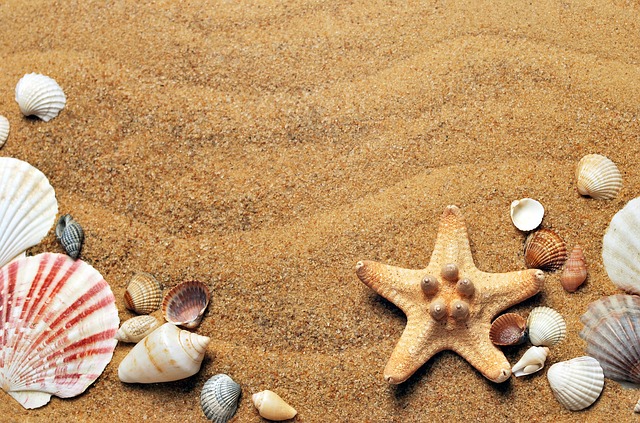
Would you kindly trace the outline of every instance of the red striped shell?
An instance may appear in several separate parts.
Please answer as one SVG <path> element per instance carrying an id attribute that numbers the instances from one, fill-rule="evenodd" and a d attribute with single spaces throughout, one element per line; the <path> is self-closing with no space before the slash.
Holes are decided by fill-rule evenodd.
<path id="1" fill-rule="evenodd" d="M 548 271 L 559 270 L 565 262 L 567 255 L 566 244 L 558 234 L 549 229 L 541 229 L 530 234 L 527 238 L 524 247 L 525 262 L 527 267 L 540 269 Z"/>
<path id="2" fill-rule="evenodd" d="M 204 283 L 197 281 L 187 281 L 175 286 L 165 295 L 162 305 L 163 314 L 168 322 L 188 328 L 195 328 L 199 324 L 208 305 L 210 297 L 209 291 L 207 287 Z"/>

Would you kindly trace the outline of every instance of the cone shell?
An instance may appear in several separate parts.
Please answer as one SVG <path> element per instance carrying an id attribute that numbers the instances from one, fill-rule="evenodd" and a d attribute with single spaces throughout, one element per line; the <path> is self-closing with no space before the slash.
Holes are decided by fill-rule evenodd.
<path id="1" fill-rule="evenodd" d="M 531 231 L 539 226 L 544 216 L 544 208 L 541 203 L 536 200 L 529 198 L 525 198 L 520 200 L 516 200 L 511 203 L 510 213 L 513 224 L 521 231 Z"/>
<path id="2" fill-rule="evenodd" d="M 6 142 L 7 141 L 10 129 L 10 124 L 7 118 L 1 115 L 0 116 L 0 148 L 2 148 Z"/>
<path id="3" fill-rule="evenodd" d="M 203 412 L 207 418 L 215 423 L 227 423 L 234 415 L 237 409 L 239 398 L 241 394 L 241 386 L 226 374 L 219 374 L 210 378 L 204 385 L 202 389 L 200 399 Z"/>
<path id="4" fill-rule="evenodd" d="M 109 286 L 97 270 L 81 260 L 73 261 L 67 255 L 47 253 L 16 260 L 0 269 L 0 366 L 0 387 L 26 408 L 37 408 L 49 402 L 51 395 L 66 398 L 78 395 L 97 379 L 111 360 L 116 344 L 114 337 L 119 321 L 114 296 Z"/>
<path id="5" fill-rule="evenodd" d="M 514 376 L 518 377 L 535 373 L 543 368 L 550 349 L 547 347 L 542 347 L 534 346 L 529 348 L 518 362 L 513 366 L 512 371 Z"/>
<path id="6" fill-rule="evenodd" d="M 579 286 L 583 284 L 587 277 L 587 268 L 585 258 L 581 246 L 576 245 L 569 256 L 569 257 L 565 263 L 560 279 L 561 284 L 564 289 L 569 292 L 575 292 Z"/>
<path id="7" fill-rule="evenodd" d="M 581 410 L 593 404 L 601 394 L 604 384 L 604 378 L 603 371 L 596 359 L 588 356 L 583 356 L 566 361 L 557 363 L 551 366 L 547 373 L 547 378 L 554 395 L 559 402 L 569 410 L 574 411 Z"/>
<path id="8" fill-rule="evenodd" d="M 536 346 L 552 346 L 562 341 L 566 336 L 566 324 L 564 319 L 558 312 L 551 308 L 547 307 L 536 307 L 531 312 L 528 318 L 528 334 L 530 342 Z"/>
<path id="9" fill-rule="evenodd" d="M 577 185 L 578 192 L 582 195 L 591 197 L 595 199 L 611 200 L 617 196 L 622 186 L 622 176 L 616 165 L 607 157 L 597 154 L 590 154 L 583 157 L 578 164 L 576 171 Z"/>
<path id="10" fill-rule="evenodd" d="M 84 231 L 78 222 L 74 220 L 70 214 L 66 214 L 61 216 L 57 224 L 55 232 L 58 239 L 65 251 L 71 258 L 76 259 L 79 257 L 84 241 Z"/>
<path id="11" fill-rule="evenodd" d="M 66 104 L 66 98 L 62 89 L 55 80 L 47 76 L 35 73 L 31 73 L 23 76 L 19 81 L 15 90 L 15 99 L 19 106 L 22 113 L 26 116 L 30 116 L 34 115 L 46 122 L 56 117 Z"/>
<path id="12" fill-rule="evenodd" d="M 498 317 L 492 324 L 489 333 L 489 337 L 494 345 L 503 346 L 516 345 L 524 342 L 526 335 L 526 319 L 518 314 L 514 313 L 507 313 Z"/>
<path id="13" fill-rule="evenodd" d="M 137 343 L 152 332 L 162 324 L 156 317 L 149 315 L 142 315 L 140 316 L 136 316 L 125 321 L 118 330 L 115 337 L 118 341 L 132 343 Z"/>
<path id="14" fill-rule="evenodd" d="M 541 229 L 530 234 L 527 238 L 524 247 L 524 255 L 527 268 L 535 268 L 548 271 L 559 270 L 565 262 L 567 257 L 566 244 L 557 233 L 549 229 Z"/>
<path id="15" fill-rule="evenodd" d="M 278 421 L 292 419 L 298 412 L 288 404 L 278 395 L 274 392 L 269 390 L 265 390 L 252 395 L 252 400 L 261 417 L 269 420 Z"/>
<path id="16" fill-rule="evenodd" d="M 619 288 L 629 293 L 640 295 L 640 245 L 638 241 L 640 237 L 640 196 L 626 203 L 624 208 L 616 213 L 611 221 L 603 239 L 602 256 L 605 269 L 612 282 Z"/>
<path id="17" fill-rule="evenodd" d="M 207 286 L 201 282 L 197 281 L 188 281 L 175 286 L 165 296 L 162 304 L 163 314 L 168 322 L 188 328 L 194 328 L 198 326 L 209 303 L 210 295 Z"/>
<path id="18" fill-rule="evenodd" d="M 126 290 L 124 297 L 125 305 L 128 309 L 140 314 L 148 314 L 158 309 L 162 301 L 162 284 L 156 280 L 154 276 L 148 273 L 140 272 L 133 276 Z"/>

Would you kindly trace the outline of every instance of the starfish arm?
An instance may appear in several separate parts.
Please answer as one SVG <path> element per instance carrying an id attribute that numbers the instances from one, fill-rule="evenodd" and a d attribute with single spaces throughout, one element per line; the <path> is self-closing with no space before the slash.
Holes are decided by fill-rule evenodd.
<path id="1" fill-rule="evenodd" d="M 424 271 L 407 269 L 383 264 L 371 261 L 361 261 L 356 264 L 356 273 L 360 280 L 379 294 L 396 305 L 406 314 L 410 305 L 411 299 L 418 295 L 422 295 L 420 284 L 421 279 L 424 277 Z"/>
<path id="2" fill-rule="evenodd" d="M 503 353 L 497 347 L 493 345 L 488 337 L 488 330 L 489 326 L 488 323 L 486 333 L 472 336 L 472 332 L 469 332 L 469 337 L 463 342 L 458 342 L 450 348 L 461 356 L 488 379 L 494 382 L 499 383 L 506 381 L 511 375 L 511 366 Z"/>
<path id="3" fill-rule="evenodd" d="M 446 208 L 441 217 L 440 224 L 430 263 L 439 263 L 443 265 L 447 263 L 456 263 L 460 268 L 475 267 L 472 256 L 468 234 L 465 222 L 461 212 L 458 207 L 450 205 Z"/>
<path id="4" fill-rule="evenodd" d="M 487 282 L 479 289 L 481 297 L 480 301 L 485 304 L 489 319 L 494 317 L 500 312 L 540 292 L 543 287 L 545 277 L 543 271 L 536 269 L 529 269 L 527 270 L 510 272 L 499 274 L 488 274 Z"/>

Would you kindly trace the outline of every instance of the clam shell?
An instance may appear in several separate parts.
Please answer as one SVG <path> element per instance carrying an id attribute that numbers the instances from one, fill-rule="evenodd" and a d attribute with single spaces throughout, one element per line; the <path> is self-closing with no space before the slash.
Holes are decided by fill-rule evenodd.
<path id="1" fill-rule="evenodd" d="M 489 337 L 493 344 L 500 346 L 516 345 L 524 342 L 526 335 L 526 319 L 518 314 L 514 313 L 507 313 L 498 317 L 492 324 L 489 333 Z"/>
<path id="2" fill-rule="evenodd" d="M 30 116 L 34 115 L 46 122 L 56 117 L 66 104 L 66 98 L 62 89 L 55 80 L 47 76 L 35 73 L 31 73 L 23 76 L 16 85 L 15 94 L 15 99 L 19 106 L 22 113 L 26 116 Z"/>
<path id="3" fill-rule="evenodd" d="M 62 254 L 45 253 L 16 260 L 0 269 L 0 356 L 0 387 L 27 409 L 40 407 L 49 402 L 51 395 L 66 398 L 79 395 L 98 378 L 112 358 L 116 343 L 114 338 L 119 322 L 114 296 L 109 286 L 97 270 L 81 260 L 73 260 Z"/>
<path id="4" fill-rule="evenodd" d="M 532 374 L 542 369 L 549 352 L 549 347 L 543 347 L 533 346 L 528 349 L 517 363 L 512 367 L 512 373 L 517 377 Z"/>
<path id="5" fill-rule="evenodd" d="M 583 157 L 578 164 L 576 171 L 577 185 L 578 192 L 582 195 L 598 199 L 610 200 L 615 198 L 622 187 L 622 176 L 616 165 L 607 157 L 597 154 L 590 154 Z"/>
<path id="6" fill-rule="evenodd" d="M 143 272 L 137 272 L 132 278 L 126 290 L 124 297 L 125 305 L 128 309 L 140 314 L 148 314 L 158 309 L 162 301 L 162 284 L 151 274 Z"/>
<path id="7" fill-rule="evenodd" d="M 132 343 L 137 343 L 161 325 L 161 322 L 156 317 L 149 315 L 139 315 L 141 316 L 136 316 L 125 321 L 118 330 L 115 337 L 118 341 Z"/>
<path id="8" fill-rule="evenodd" d="M 547 307 L 536 307 L 531 312 L 528 318 L 528 334 L 530 342 L 536 346 L 552 346 L 562 341 L 566 336 L 566 324 L 564 319 L 558 312 L 551 308 Z"/>
<path id="9" fill-rule="evenodd" d="M 564 289 L 569 292 L 575 292 L 579 286 L 583 284 L 587 277 L 587 267 L 583 251 L 580 245 L 576 245 L 570 254 L 569 257 L 565 263 L 560 279 L 561 284 Z"/>
<path id="10" fill-rule="evenodd" d="M 293 418 L 298 412 L 288 404 L 278 395 L 274 392 L 269 390 L 264 390 L 253 395 L 252 400 L 261 417 L 269 420 L 278 421 L 287 420 Z"/>
<path id="11" fill-rule="evenodd" d="M 210 378 L 204 385 L 201 392 L 200 400 L 202 409 L 206 417 L 215 423 L 227 423 L 234 415 L 237 409 L 239 398 L 241 394 L 241 386 L 226 374 L 219 374 Z"/>
<path id="12" fill-rule="evenodd" d="M 195 328 L 199 324 L 208 305 L 210 296 L 208 288 L 204 283 L 197 281 L 188 281 L 175 286 L 165 296 L 162 305 L 163 314 L 168 322 L 188 328 Z"/>
<path id="13" fill-rule="evenodd" d="M 627 292 L 640 295 L 640 245 L 638 241 L 640 237 L 640 196 L 630 201 L 619 211 L 613 217 L 603 239 L 602 256 L 605 269 L 612 282 L 619 288 Z"/>
<path id="14" fill-rule="evenodd" d="M 529 198 L 525 198 L 520 200 L 516 200 L 511 203 L 510 209 L 510 213 L 513 224 L 521 231 L 531 231 L 539 226 L 544 216 L 544 208 L 541 203 L 536 200 Z"/>
<path id="15" fill-rule="evenodd" d="M 583 356 L 566 361 L 557 363 L 551 366 L 547 373 L 547 378 L 556 399 L 566 408 L 573 411 L 581 410 L 593 404 L 601 394 L 604 384 L 604 378 L 603 371 L 596 359 L 588 356 Z"/>
<path id="16" fill-rule="evenodd" d="M 525 263 L 528 268 L 535 268 L 550 271 L 557 270 L 561 268 L 565 262 L 567 257 L 566 244 L 557 233 L 549 229 L 541 229 L 530 234 L 525 241 L 524 250 Z"/>
<path id="17" fill-rule="evenodd" d="M 10 129 L 10 124 L 7 118 L 1 115 L 0 116 L 0 148 L 2 148 L 6 142 L 7 141 Z"/>
<path id="18" fill-rule="evenodd" d="M 84 231 L 77 221 L 74 220 L 70 214 L 65 214 L 59 218 L 55 231 L 58 239 L 66 252 L 71 258 L 76 259 L 79 257 L 84 240 Z"/>
<path id="19" fill-rule="evenodd" d="M 210 341 L 209 337 L 203 336 L 181 329 L 170 323 L 165 323 L 150 334 L 143 341 L 136 344 L 118 366 L 118 376 L 121 381 L 127 383 L 152 383 L 173 381 L 183 379 L 196 374 L 199 370 L 206 351 L 206 348 Z"/>

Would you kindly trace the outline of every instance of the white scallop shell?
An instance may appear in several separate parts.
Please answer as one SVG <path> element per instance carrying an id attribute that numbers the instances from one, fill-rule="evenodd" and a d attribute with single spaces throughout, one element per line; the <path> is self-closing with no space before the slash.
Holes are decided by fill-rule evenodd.
<path id="1" fill-rule="evenodd" d="M 541 203 L 536 200 L 529 198 L 525 198 L 520 200 L 516 200 L 511 203 L 510 209 L 510 213 L 513 224 L 521 231 L 531 231 L 539 226 L 544 216 L 544 208 Z"/>
<path id="2" fill-rule="evenodd" d="M 241 386 L 227 375 L 223 374 L 219 374 L 210 378 L 204 385 L 201 392 L 201 406 L 206 417 L 215 423 L 227 423 L 234 415 L 238 406 L 238 401 L 241 394 Z"/>
<path id="3" fill-rule="evenodd" d="M 566 408 L 573 411 L 581 410 L 593 404 L 601 394 L 604 384 L 604 376 L 603 371 L 596 359 L 588 356 L 583 356 L 566 361 L 557 363 L 551 366 L 547 373 L 547 378 L 556 399 Z"/>
<path id="4" fill-rule="evenodd" d="M 162 324 L 156 317 L 149 315 L 139 315 L 141 316 L 136 316 L 125 321 L 118 330 L 115 337 L 118 341 L 132 343 L 137 343 L 156 329 Z"/>
<path id="5" fill-rule="evenodd" d="M 297 411 L 283 400 L 279 395 L 272 391 L 268 390 L 264 390 L 253 395 L 252 400 L 260 415 L 262 417 L 269 420 L 278 421 L 292 419 L 297 413 Z"/>
<path id="6" fill-rule="evenodd" d="M 605 269 L 612 282 L 619 288 L 629 293 L 640 294 L 640 196 L 628 202 L 620 211 L 614 215 L 603 238 L 602 256 Z"/>
<path id="7" fill-rule="evenodd" d="M 9 133 L 10 129 L 10 124 L 7 118 L 1 115 L 0 116 L 0 148 L 2 148 L 8 138 Z"/>
<path id="8" fill-rule="evenodd" d="M 617 196 L 622 187 L 622 176 L 615 163 L 608 158 L 598 154 L 590 154 L 583 157 L 580 161 L 576 170 L 577 186 L 578 192 L 582 195 L 589 196 L 595 199 L 611 200 Z"/>
<path id="9" fill-rule="evenodd" d="M 45 253 L 16 260 L 0 269 L 0 356 L 0 387 L 26 408 L 37 408 L 49 402 L 51 395 L 66 398 L 78 395 L 97 379 L 111 360 L 116 343 L 114 338 L 119 322 L 114 296 L 109 286 L 97 270 L 81 260 L 74 261 L 64 254 Z"/>
<path id="10" fill-rule="evenodd" d="M 66 104 L 66 98 L 62 89 L 55 80 L 47 76 L 35 73 L 31 73 L 23 76 L 16 85 L 15 94 L 15 99 L 19 106 L 22 113 L 26 116 L 30 116 L 34 115 L 46 122 L 56 117 Z"/>
<path id="11" fill-rule="evenodd" d="M 536 307 L 531 312 L 528 318 L 528 327 L 529 339 L 532 344 L 536 346 L 552 346 L 558 343 L 564 339 L 566 335 L 566 324 L 564 318 L 556 311 L 548 307 Z"/>
<path id="12" fill-rule="evenodd" d="M 118 377 L 122 382 L 131 383 L 150 383 L 174 381 L 186 378 L 195 374 L 199 371 L 210 338 L 183 330 L 170 323 L 165 323 L 134 346 L 118 367 Z"/>
<path id="13" fill-rule="evenodd" d="M 18 159 L 3 157 L 0 161 L 0 267 L 7 263 L 30 247 L 39 243 L 47 234 L 54 223 L 58 208 L 54 190 L 43 173 L 29 164 Z"/>
<path id="14" fill-rule="evenodd" d="M 549 352 L 549 347 L 541 347 L 533 346 L 528 349 L 517 363 L 512 367 L 512 373 L 517 377 L 532 374 L 542 369 L 544 365 Z"/>

